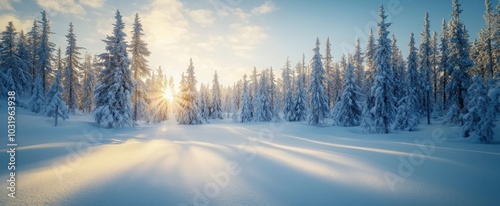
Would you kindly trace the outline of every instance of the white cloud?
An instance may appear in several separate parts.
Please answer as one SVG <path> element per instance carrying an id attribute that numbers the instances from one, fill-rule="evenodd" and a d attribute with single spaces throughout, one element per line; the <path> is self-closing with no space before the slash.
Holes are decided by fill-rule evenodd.
<path id="1" fill-rule="evenodd" d="M 5 15 L 0 15 L 0 30 L 5 30 L 3 29 L 7 26 L 8 22 L 12 21 L 15 28 L 17 32 L 21 32 L 19 31 L 24 30 L 25 33 L 29 31 L 32 25 L 33 21 L 33 19 L 25 18 L 27 19 L 21 19 L 16 16 L 17 15 L 9 14 L 3 14 Z"/>
<path id="2" fill-rule="evenodd" d="M 79 0 L 80 4 L 83 5 L 88 6 L 94 8 L 99 8 L 103 6 L 105 0 Z"/>
<path id="3" fill-rule="evenodd" d="M 251 13 L 255 15 L 263 14 L 267 14 L 272 12 L 276 10 L 275 4 L 274 3 L 270 1 L 266 1 L 265 3 L 259 6 L 252 9 Z"/>
<path id="4" fill-rule="evenodd" d="M 188 14 L 193 21 L 199 24 L 204 25 L 209 25 L 213 24 L 215 20 L 213 12 L 209 10 L 201 9 L 196 9 L 198 10 L 193 10 L 187 11 Z"/>
<path id="5" fill-rule="evenodd" d="M 253 50 L 259 44 L 268 38 L 268 36 L 264 29 L 260 26 L 252 25 L 233 24 L 230 26 L 233 32 L 228 38 L 232 45 L 231 46 L 236 53 L 241 56 L 248 56 L 248 52 Z"/>
<path id="6" fill-rule="evenodd" d="M 44 9 L 48 10 L 49 13 L 56 12 L 58 12 L 68 14 L 83 14 L 86 12 L 85 11 L 81 5 L 77 3 L 73 0 L 37 0 L 37 4 Z"/>
<path id="7" fill-rule="evenodd" d="M 10 0 L 0 0 L 0 10 L 5 10 L 14 11 L 14 9 L 12 5 Z M 11 2 L 19 2 L 19 0 L 14 0 Z"/>

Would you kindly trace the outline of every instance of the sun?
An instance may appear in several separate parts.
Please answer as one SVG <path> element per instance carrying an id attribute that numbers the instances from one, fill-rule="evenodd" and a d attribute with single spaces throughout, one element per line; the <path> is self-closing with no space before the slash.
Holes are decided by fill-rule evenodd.
<path id="1" fill-rule="evenodd" d="M 174 99 L 174 95 L 170 89 L 164 89 L 163 94 L 163 99 L 168 100 L 166 101 L 172 102 Z"/>

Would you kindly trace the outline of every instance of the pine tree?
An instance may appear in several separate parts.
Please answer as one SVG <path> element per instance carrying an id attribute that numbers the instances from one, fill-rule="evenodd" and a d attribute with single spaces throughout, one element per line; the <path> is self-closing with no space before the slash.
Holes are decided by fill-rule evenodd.
<path id="1" fill-rule="evenodd" d="M 441 73 L 441 78 L 442 106 L 442 110 L 446 112 L 448 104 L 448 98 L 449 98 L 446 92 L 446 88 L 449 81 L 449 76 L 451 73 L 451 67 L 449 59 L 449 38 L 447 24 L 445 20 L 443 18 L 442 23 L 442 28 L 440 36 L 440 42 L 441 42 L 439 50 L 441 55 L 440 58 L 439 66 L 439 70 Z"/>
<path id="2" fill-rule="evenodd" d="M 494 135 L 493 129 L 495 125 L 494 123 L 495 117 L 494 107 L 492 107 L 491 100 L 488 96 L 486 87 L 484 86 L 483 79 L 479 76 L 475 76 L 473 80 L 473 84 L 468 88 L 468 93 L 472 95 L 467 105 L 468 113 L 464 117 L 464 123 L 463 127 L 464 137 L 470 137 L 474 139 L 478 140 L 484 143 L 491 143 L 493 139 Z"/>
<path id="3" fill-rule="evenodd" d="M 311 107 L 309 116 L 308 121 L 309 119 L 309 124 L 316 125 L 323 123 L 329 112 L 328 103 L 325 94 L 325 90 L 324 86 L 325 80 L 325 71 L 323 67 L 321 55 L 319 51 L 319 38 L 316 41 L 316 47 L 312 50 L 314 51 L 314 55 L 311 61 L 310 68 L 311 66 L 311 73 L 309 85 L 309 93 L 311 94 L 310 107 Z"/>
<path id="4" fill-rule="evenodd" d="M 15 82 L 16 82 L 16 78 L 18 83 L 16 87 L 23 92 L 20 94 L 25 94 L 25 92 L 30 93 L 31 86 L 32 82 L 32 78 L 30 72 L 30 55 L 28 49 L 28 43 L 25 35 L 23 31 L 21 30 L 17 44 L 16 56 L 20 59 L 20 64 L 18 68 L 13 71 L 14 72 L 13 76 Z M 22 85 L 18 84 L 21 83 Z"/>
<path id="5" fill-rule="evenodd" d="M 84 75 L 83 80 L 83 84 L 81 100 L 81 108 L 82 112 L 86 113 L 90 113 L 93 111 L 94 105 L 94 89 L 96 85 L 95 76 L 92 59 L 92 56 L 86 53 L 83 66 Z"/>
<path id="6" fill-rule="evenodd" d="M 208 119 L 210 118 L 209 99 L 209 95 L 208 86 L 206 86 L 203 84 L 201 84 L 200 89 L 200 91 L 198 97 L 198 102 L 200 113 L 200 119 L 208 123 Z"/>
<path id="7" fill-rule="evenodd" d="M 40 76 L 37 76 L 35 79 L 33 91 L 29 103 L 30 110 L 35 113 L 39 113 L 44 111 L 45 107 L 45 95 L 43 91 L 42 81 Z"/>
<path id="8" fill-rule="evenodd" d="M 272 67 L 269 70 L 268 86 L 270 105 L 271 115 L 271 119 L 274 121 L 278 121 L 281 119 L 279 113 L 280 115 L 280 104 L 278 92 L 276 88 L 276 82 Z"/>
<path id="9" fill-rule="evenodd" d="M 139 120 L 142 120 L 146 118 L 141 114 L 145 114 L 145 110 L 147 106 L 147 96 L 149 92 L 148 86 L 144 83 L 144 79 L 149 78 L 150 71 L 146 57 L 150 56 L 150 51 L 148 50 L 147 45 L 142 38 L 144 35 L 142 25 L 138 13 L 136 13 L 133 26 L 132 35 L 132 39 L 131 43 L 129 47 L 129 52 L 132 54 L 130 67 L 135 85 L 134 86 L 135 89 L 132 95 L 132 118 L 135 123 Z"/>
<path id="10" fill-rule="evenodd" d="M 356 84 L 360 86 L 361 90 L 362 88 L 365 74 L 363 66 L 364 57 L 364 53 L 362 53 L 361 48 L 360 39 L 358 38 L 356 43 L 355 52 L 353 56 L 353 62 L 352 62 L 354 69 L 354 75 L 356 79 Z"/>
<path id="11" fill-rule="evenodd" d="M 265 71 L 262 71 L 260 78 L 257 96 L 256 95 L 255 116 L 255 121 L 264 122 L 268 122 L 272 120 L 272 110 L 270 100 L 269 87 L 268 82 L 267 75 Z"/>
<path id="12" fill-rule="evenodd" d="M 25 88 L 23 87 L 29 82 L 27 77 L 29 74 L 25 71 L 26 67 L 26 62 L 17 55 L 16 42 L 16 37 L 17 33 L 12 22 L 9 22 L 7 26 L 5 31 L 1 32 L 0 47 L 0 71 L 3 72 L 0 76 L 1 83 L 4 88 L 15 91 L 20 94 L 22 94 L 22 92 Z M 2 91 L 1 97 L 7 93 Z"/>
<path id="13" fill-rule="evenodd" d="M 194 72 L 194 68 L 193 63 L 191 58 L 190 60 L 190 64 L 187 70 L 187 75 L 185 80 L 186 82 L 186 90 L 185 95 L 181 98 L 184 103 L 184 114 L 182 118 L 180 118 L 179 124 L 201 124 L 200 109 L 198 103 L 198 93 L 196 89 L 196 85 L 197 83 L 196 78 Z"/>
<path id="14" fill-rule="evenodd" d="M 246 79 L 246 73 L 243 78 L 243 87 L 241 109 L 240 114 L 241 118 L 241 122 L 249 122 L 253 121 L 253 109 L 252 100 L 250 96 L 250 92 L 248 87 L 248 83 Z"/>
<path id="15" fill-rule="evenodd" d="M 93 115 L 98 124 L 110 128 L 117 128 L 132 125 L 131 116 L 130 97 L 134 89 L 133 81 L 129 67 L 130 63 L 126 49 L 128 44 L 125 40 L 126 35 L 123 31 L 125 25 L 118 9 L 115 16 L 116 22 L 113 26 L 113 35 L 107 37 L 104 41 L 106 44 L 106 52 L 99 55 L 102 61 L 103 69 L 99 76 L 101 82 L 95 90 L 95 108 Z"/>
<path id="16" fill-rule="evenodd" d="M 447 86 L 447 93 L 451 95 L 450 100 L 450 105 L 454 106 L 454 108 L 448 110 L 447 118 L 447 122 L 463 124 L 463 115 L 467 113 L 466 107 L 467 89 L 470 82 L 470 77 L 467 72 L 473 65 L 473 63 L 469 56 L 469 42 L 467 38 L 468 35 L 464 25 L 460 20 L 459 16 L 462 11 L 458 2 L 458 0 L 453 0 L 453 6 L 452 19 L 449 26 L 450 36 L 450 43 L 449 47 L 450 51 L 449 62 L 451 66 L 451 80 Z"/>
<path id="17" fill-rule="evenodd" d="M 438 45 L 438 38 L 437 33 L 438 32 L 434 31 L 430 42 L 431 52 L 432 56 L 431 57 L 432 85 L 433 90 L 432 93 L 434 95 L 432 100 L 434 109 L 434 112 L 439 109 L 438 103 L 439 87 L 439 83 L 438 79 L 439 75 L 439 66 L 440 58 L 439 60 L 440 55 Z"/>
<path id="18" fill-rule="evenodd" d="M 348 63 L 346 73 L 344 80 L 344 90 L 340 97 L 339 101 L 337 103 L 338 112 L 335 114 L 337 115 L 332 118 L 336 119 L 338 125 L 344 127 L 357 126 L 360 124 L 360 120 L 362 109 L 360 104 L 362 96 L 360 89 L 356 82 L 354 74 L 354 66 L 350 63 Z"/>
<path id="19" fill-rule="evenodd" d="M 326 48 L 324 62 L 324 66 L 326 74 L 325 85 L 328 104 L 330 108 L 334 105 L 337 99 L 334 96 L 335 90 L 338 90 L 336 89 L 334 90 L 335 86 L 334 84 L 335 80 L 333 64 L 333 58 L 331 52 L 331 46 L 329 38 L 327 38 L 326 44 Z"/>
<path id="20" fill-rule="evenodd" d="M 282 75 L 283 83 L 284 94 L 283 98 L 283 108 L 284 120 L 289 121 L 293 121 L 295 118 L 293 110 L 293 106 L 294 106 L 292 89 L 291 82 L 291 75 L 290 62 L 288 57 L 284 68 L 283 69 Z"/>
<path id="21" fill-rule="evenodd" d="M 28 50 L 30 58 L 29 65 L 30 81 L 34 82 L 35 78 L 36 78 L 39 66 L 39 59 L 40 37 L 40 31 L 37 20 L 33 20 L 33 25 L 30 31 L 30 32 L 27 33 L 28 37 Z M 31 93 L 33 91 L 35 86 L 33 82 L 30 86 L 31 86 L 30 91 Z"/>
<path id="22" fill-rule="evenodd" d="M 217 71 L 215 71 L 214 78 L 212 82 L 212 110 L 213 110 L 211 118 L 214 119 L 223 119 L 222 113 L 223 115 L 222 106 L 221 94 Z"/>
<path id="23" fill-rule="evenodd" d="M 37 51 L 37 59 L 38 63 L 36 68 L 39 68 L 38 75 L 39 73 L 42 81 L 42 90 L 44 94 L 46 90 L 48 85 L 48 75 L 52 72 L 51 61 L 53 60 L 52 53 L 54 49 L 55 44 L 49 40 L 49 34 L 53 34 L 50 29 L 49 20 L 47 19 L 47 15 L 46 11 L 41 11 L 42 19 L 39 23 L 41 24 L 41 28 L 40 39 L 39 47 Z"/>
<path id="24" fill-rule="evenodd" d="M 369 93 L 374 82 L 374 76 L 376 68 L 375 67 L 375 56 L 377 48 L 374 37 L 374 34 L 372 29 L 370 29 L 370 33 L 369 35 L 368 42 L 365 54 L 366 62 L 366 63 L 363 87 L 362 89 L 365 94 L 369 94 Z"/>
<path id="25" fill-rule="evenodd" d="M 409 51 L 409 55 L 407 61 L 408 75 L 404 84 L 404 88 L 406 92 L 405 96 L 399 100 L 396 118 L 395 129 L 398 130 L 409 131 L 413 131 L 417 128 L 419 121 L 418 110 L 418 106 L 417 89 L 419 85 L 418 79 L 419 75 L 417 69 L 417 53 L 413 34 L 412 32 L 410 36 Z"/>
<path id="26" fill-rule="evenodd" d="M 392 24 L 385 22 L 387 17 L 385 14 L 384 8 L 382 5 L 379 12 L 380 22 L 378 23 L 379 31 L 379 36 L 376 55 L 375 56 L 375 67 L 376 65 L 375 83 L 371 90 L 371 95 L 374 100 L 374 106 L 370 110 L 374 117 L 373 121 L 376 134 L 377 133 L 390 133 L 392 124 L 395 116 L 395 99 L 393 93 L 394 84 L 393 80 L 394 78 L 390 62 L 391 51 L 390 44 L 388 37 L 389 32 L 386 29 Z"/>
<path id="27" fill-rule="evenodd" d="M 305 82 L 306 77 L 305 76 L 303 64 L 299 62 L 296 67 L 296 69 L 298 73 L 296 81 L 296 93 L 295 98 L 293 102 L 292 112 L 293 120 L 291 121 L 303 121 L 306 119 L 307 115 L 307 93 L 304 82 Z"/>
<path id="28" fill-rule="evenodd" d="M 47 92 L 48 104 L 45 110 L 45 115 L 49 117 L 54 117 L 55 119 L 55 125 L 56 127 L 58 123 L 58 119 L 59 115 L 64 120 L 68 119 L 68 112 L 69 112 L 64 101 L 61 96 L 63 89 L 60 84 L 60 71 L 57 71 L 56 76 L 52 85 L 49 91 Z"/>
<path id="29" fill-rule="evenodd" d="M 486 25 L 479 33 L 479 43 L 480 47 L 479 52 L 479 61 L 475 61 L 476 65 L 482 65 L 479 69 L 480 75 L 485 79 L 490 77 L 494 77 L 494 47 L 493 49 L 494 44 L 499 42 L 494 42 L 493 38 L 494 36 L 494 27 L 495 21 L 494 23 L 495 18 L 500 18 L 500 16 L 495 16 L 489 0 L 485 0 L 485 13 L 483 17 L 485 21 Z"/>
<path id="30" fill-rule="evenodd" d="M 430 29 L 429 16 L 426 12 L 424 19 L 424 30 L 421 35 L 422 42 L 421 42 L 419 50 L 419 70 L 421 74 L 421 81 L 420 79 L 421 84 L 419 87 L 422 93 L 418 96 L 421 102 L 421 108 L 425 111 L 427 118 L 427 124 L 430 124 L 431 96 L 432 87 L 431 78 L 432 73 L 431 66 L 432 68 L 431 62 L 431 58 L 432 52 L 431 54 L 430 37 L 431 39 L 429 27 Z"/>
<path id="31" fill-rule="evenodd" d="M 403 89 L 399 86 L 402 85 L 404 81 L 403 74 L 402 74 L 404 70 L 404 61 L 400 50 L 398 46 L 397 45 L 397 40 L 394 34 L 392 35 L 391 44 L 391 66 L 394 76 L 394 89 L 393 93 L 397 100 L 398 99 L 402 98 L 403 94 L 402 93 Z"/>
<path id="32" fill-rule="evenodd" d="M 186 114 L 186 106 L 185 108 L 186 103 L 183 99 L 186 95 L 187 91 L 187 87 L 186 78 L 184 73 L 182 73 L 181 78 L 179 89 L 179 91 L 176 96 L 176 109 L 177 113 L 176 117 L 176 121 L 179 122 L 182 120 L 180 119 L 184 119 Z"/>
<path id="33" fill-rule="evenodd" d="M 80 61 L 81 61 L 80 53 L 81 52 L 77 51 L 83 48 L 76 46 L 76 36 L 73 31 L 73 24 L 70 22 L 68 34 L 66 36 L 68 44 L 66 51 L 66 67 L 64 70 L 64 84 L 65 92 L 63 96 L 68 104 L 68 108 L 70 112 L 74 115 L 78 105 L 78 98 L 77 94 L 81 88 L 80 80 L 82 75 L 81 74 L 81 70 L 82 66 Z"/>

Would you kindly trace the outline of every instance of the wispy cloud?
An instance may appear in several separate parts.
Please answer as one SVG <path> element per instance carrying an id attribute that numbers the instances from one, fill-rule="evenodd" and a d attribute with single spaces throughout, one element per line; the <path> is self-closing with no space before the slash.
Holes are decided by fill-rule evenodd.
<path id="1" fill-rule="evenodd" d="M 11 2 L 19 2 L 19 0 L 0 0 L 0 10 L 5 10 L 14 11 L 14 7 L 12 6 Z"/>
<path id="2" fill-rule="evenodd" d="M 17 32 L 18 31 L 23 30 L 26 32 L 30 30 L 33 20 L 33 19 L 28 18 L 22 19 L 15 15 L 11 14 L 3 14 L 1 15 L 0 16 L 0 28 L 5 28 L 6 25 L 7 27 L 8 22 L 12 21 Z"/>
<path id="3" fill-rule="evenodd" d="M 236 23 L 231 25 L 232 33 L 228 38 L 232 45 L 231 46 L 236 53 L 241 56 L 248 56 L 247 53 L 255 48 L 259 44 L 268 38 L 268 35 L 262 27 L 254 25 L 244 25 Z"/>
<path id="4" fill-rule="evenodd" d="M 213 12 L 209 10 L 201 9 L 196 9 L 198 10 L 193 10 L 187 11 L 188 14 L 193 21 L 201 25 L 205 25 L 204 26 L 213 24 L 215 20 L 215 18 Z"/>
<path id="5" fill-rule="evenodd" d="M 266 1 L 266 2 L 259 6 L 252 9 L 251 13 L 255 15 L 266 14 L 274 12 L 276 9 L 276 8 L 275 4 L 271 1 Z"/>
<path id="6" fill-rule="evenodd" d="M 66 14 L 82 14 L 86 13 L 82 6 L 73 0 L 37 0 L 37 4 L 44 9 L 48 10 L 49 13 L 54 12 L 58 12 Z"/>
<path id="7" fill-rule="evenodd" d="M 79 0 L 80 4 L 83 5 L 88 6 L 94 8 L 99 8 L 103 6 L 105 2 L 105 0 Z"/>

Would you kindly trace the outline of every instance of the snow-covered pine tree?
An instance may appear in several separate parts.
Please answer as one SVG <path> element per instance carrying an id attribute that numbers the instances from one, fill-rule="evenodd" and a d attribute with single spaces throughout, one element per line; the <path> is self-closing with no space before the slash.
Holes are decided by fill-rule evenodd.
<path id="1" fill-rule="evenodd" d="M 473 63 L 469 56 L 469 42 L 467 38 L 468 34 L 464 24 L 460 21 L 460 14 L 462 11 L 458 2 L 458 0 L 453 0 L 453 6 L 452 19 L 449 23 L 449 44 L 449 58 L 448 60 L 451 67 L 450 81 L 447 85 L 446 92 L 451 95 L 449 105 L 451 105 L 446 118 L 447 122 L 463 124 L 463 115 L 467 113 L 466 107 L 467 89 L 471 81 L 468 71 L 473 65 Z"/>
<path id="2" fill-rule="evenodd" d="M 61 96 L 63 89 L 60 84 L 60 71 L 57 71 L 54 81 L 50 89 L 47 93 L 48 104 L 45 110 L 45 115 L 49 117 L 54 117 L 55 121 L 55 125 L 56 127 L 58 123 L 58 119 L 59 115 L 64 120 L 68 119 L 68 109 L 64 101 Z"/>
<path id="3" fill-rule="evenodd" d="M 468 113 L 464 117 L 463 133 L 464 137 L 470 137 L 476 140 L 478 140 L 484 143 L 489 143 L 493 140 L 494 134 L 493 130 L 494 126 L 495 116 L 494 108 L 491 103 L 492 102 L 488 96 L 487 91 L 482 78 L 478 75 L 473 78 L 473 83 L 468 89 L 468 94 L 470 94 L 469 101 L 467 104 L 467 109 Z"/>
<path id="4" fill-rule="evenodd" d="M 268 86 L 269 99 L 271 114 L 271 119 L 274 121 L 278 121 L 281 119 L 280 114 L 281 113 L 280 108 L 280 100 L 278 92 L 276 88 L 276 82 L 275 75 L 274 75 L 272 67 L 269 69 Z"/>
<path id="5" fill-rule="evenodd" d="M 486 26 L 482 28 L 478 35 L 480 48 L 478 51 L 479 53 L 479 62 L 475 61 L 476 65 L 482 65 L 478 70 L 483 79 L 487 79 L 490 77 L 494 77 L 494 58 L 495 60 L 494 51 L 494 43 L 499 44 L 498 42 L 494 42 L 494 34 L 495 18 L 500 19 L 500 16 L 496 16 L 492 8 L 490 0 L 485 0 L 485 13 L 483 16 Z"/>
<path id="6" fill-rule="evenodd" d="M 420 106 L 421 110 L 425 111 L 427 119 L 427 124 L 430 124 L 431 100 L 431 96 L 432 86 L 431 77 L 432 73 L 431 66 L 432 68 L 431 62 L 431 58 L 432 52 L 431 54 L 430 40 L 431 36 L 430 35 L 430 31 L 429 14 L 425 12 L 424 23 L 424 30 L 421 34 L 421 38 L 422 40 L 419 49 L 419 71 L 421 76 L 420 80 L 419 93 L 419 99 L 421 103 Z"/>
<path id="7" fill-rule="evenodd" d="M 375 67 L 375 56 L 377 48 L 377 46 L 375 42 L 374 34 L 372 29 L 370 29 L 370 33 L 369 35 L 367 47 L 365 52 L 365 56 L 366 62 L 364 79 L 362 89 L 364 94 L 368 94 L 365 96 L 367 97 L 371 96 L 369 94 L 374 82 L 374 76 L 376 68 Z"/>
<path id="8" fill-rule="evenodd" d="M 221 94 L 220 86 L 219 84 L 217 71 L 215 71 L 214 78 L 212 82 L 212 107 L 211 105 L 212 110 L 212 114 L 211 118 L 214 119 L 223 119 L 223 116 Z"/>
<path id="9" fill-rule="evenodd" d="M 127 43 L 125 39 L 126 34 L 123 32 L 124 26 L 120 12 L 117 10 L 115 17 L 116 21 L 113 28 L 113 35 L 107 37 L 104 41 L 106 44 L 106 52 L 99 55 L 102 61 L 103 69 L 99 76 L 100 83 L 95 90 L 95 108 L 93 115 L 98 124 L 110 128 L 117 128 L 132 125 L 130 100 L 134 87 L 133 81 L 129 67 L 130 63 L 126 49 L 127 47 Z"/>
<path id="10" fill-rule="evenodd" d="M 31 79 L 29 80 L 34 83 L 29 84 L 31 87 L 29 88 L 31 96 L 34 88 L 35 87 L 34 82 L 36 77 L 38 73 L 39 63 L 38 58 L 39 60 L 39 51 L 38 53 L 40 46 L 40 33 L 41 33 L 39 28 L 38 21 L 34 19 L 32 29 L 27 33 L 28 37 L 28 51 L 30 56 L 29 67 L 30 65 L 29 71 Z"/>
<path id="11" fill-rule="evenodd" d="M 250 92 L 248 87 L 248 83 L 246 79 L 247 78 L 246 73 L 243 78 L 243 86 L 241 111 L 240 112 L 241 122 L 249 122 L 253 121 L 253 107 L 252 100 L 250 96 Z"/>
<path id="12" fill-rule="evenodd" d="M 380 22 L 378 23 L 379 31 L 379 36 L 376 55 L 375 56 L 375 64 L 376 68 L 375 79 L 375 83 L 371 90 L 371 95 L 374 101 L 374 105 L 369 112 L 373 113 L 373 118 L 374 128 L 376 133 L 391 133 L 391 126 L 395 119 L 395 99 L 393 93 L 394 84 L 393 80 L 394 78 L 390 62 L 391 50 L 390 45 L 390 41 L 388 38 L 389 33 L 387 29 L 392 23 L 386 23 L 387 14 L 385 16 L 385 11 L 382 5 L 379 12 Z"/>
<path id="13" fill-rule="evenodd" d="M 360 121 L 362 110 L 360 103 L 361 103 L 362 95 L 359 87 L 357 84 L 356 79 L 354 75 L 354 66 L 350 63 L 348 63 L 346 72 L 346 76 L 344 78 L 344 90 L 340 96 L 336 108 L 339 110 L 336 112 L 336 116 L 333 117 L 339 126 L 347 127 L 356 126 L 360 125 Z"/>
<path id="14" fill-rule="evenodd" d="M 132 55 L 130 68 L 132 72 L 132 76 L 134 81 L 134 90 L 132 96 L 132 119 L 136 125 L 137 120 L 145 120 L 144 114 L 148 103 L 147 96 L 150 92 L 148 86 L 144 83 L 144 79 L 149 79 L 150 71 L 146 57 L 150 56 L 150 52 L 147 47 L 147 43 L 141 38 L 144 36 L 142 25 L 138 13 L 136 13 L 133 26 L 132 35 L 132 40 L 129 46 L 129 51 Z"/>
<path id="15" fill-rule="evenodd" d="M 28 83 L 28 74 L 25 69 L 26 69 L 27 63 L 17 55 L 16 42 L 16 37 L 17 33 L 12 22 L 9 22 L 7 26 L 5 31 L 1 32 L 0 47 L 0 71 L 3 73 L 0 76 L 2 87 L 7 89 L 16 91 L 16 93 L 21 94 L 25 90 L 24 86 Z M 2 90 L 0 96 L 5 96 L 7 93 Z"/>
<path id="16" fill-rule="evenodd" d="M 42 79 L 39 75 L 35 78 L 34 87 L 32 93 L 32 95 L 29 102 L 29 107 L 32 112 L 37 113 L 43 112 L 45 109 L 45 95 L 43 91 Z"/>
<path id="17" fill-rule="evenodd" d="M 360 39 L 358 38 L 356 42 L 355 52 L 353 56 L 353 62 L 352 62 L 354 69 L 354 75 L 356 79 L 356 83 L 362 90 L 363 84 L 363 82 L 365 74 L 363 66 L 364 58 L 364 53 L 362 53 L 361 48 Z M 363 91 L 363 89 L 362 91 L 363 93 L 364 94 L 365 94 Z"/>
<path id="18" fill-rule="evenodd" d="M 94 91 L 96 84 L 95 78 L 96 78 L 94 71 L 92 59 L 92 57 L 90 54 L 86 54 L 84 59 L 83 70 L 84 73 L 83 78 L 83 84 L 81 100 L 81 109 L 83 113 L 90 113 L 93 111 L 94 105 Z"/>
<path id="19" fill-rule="evenodd" d="M 52 53 L 54 49 L 55 44 L 50 41 L 49 37 L 52 33 L 50 29 L 50 26 L 46 11 L 41 11 L 42 18 L 40 22 L 41 26 L 41 30 L 39 38 L 40 38 L 39 47 L 37 57 L 38 65 L 37 63 L 38 72 L 40 75 L 42 82 L 42 90 L 44 94 L 48 86 L 48 82 L 47 80 L 49 75 L 52 71 L 51 62 L 53 60 Z"/>
<path id="20" fill-rule="evenodd" d="M 432 92 L 433 96 L 431 102 L 432 102 L 433 112 L 440 112 L 439 105 L 438 106 L 439 88 L 439 80 L 438 82 L 439 74 L 439 68 L 440 56 L 438 44 L 438 36 L 436 31 L 434 31 L 431 40 L 430 44 L 431 52 L 432 56 L 431 57 L 432 85 Z"/>
<path id="21" fill-rule="evenodd" d="M 395 126 L 396 130 L 410 131 L 414 131 L 417 127 L 419 122 L 418 107 L 418 99 L 416 94 L 419 84 L 418 80 L 419 75 L 417 69 L 417 53 L 415 45 L 414 36 L 412 32 L 410 36 L 409 51 L 409 55 L 407 61 L 407 66 L 408 70 L 406 79 L 403 83 L 404 87 L 401 88 L 405 90 L 405 96 L 399 100 L 398 105 Z"/>
<path id="22" fill-rule="evenodd" d="M 182 101 L 184 101 L 184 109 L 185 115 L 180 119 L 179 124 L 200 124 L 202 123 L 200 115 L 200 109 L 198 103 L 198 93 L 196 87 L 197 82 L 194 71 L 194 67 L 192 59 L 190 59 L 190 64 L 187 70 L 187 76 L 185 77 L 186 85 L 186 91 L 183 97 L 182 96 Z"/>
<path id="23" fill-rule="evenodd" d="M 446 88 L 449 81 L 449 76 L 451 72 L 451 66 L 449 60 L 449 38 L 447 24 L 445 19 L 443 19 L 442 22 L 440 37 L 440 48 L 439 48 L 441 56 L 440 55 L 439 70 L 441 73 L 441 78 L 440 82 L 441 88 L 440 88 L 442 95 L 442 110 L 445 111 L 448 109 L 448 95 L 446 92 Z"/>
<path id="24" fill-rule="evenodd" d="M 200 117 L 204 122 L 208 123 L 208 119 L 210 118 L 209 96 L 208 85 L 206 86 L 202 83 L 200 86 L 200 91 L 198 97 L 198 102 L 200 113 Z"/>
<path id="25" fill-rule="evenodd" d="M 293 100 L 293 96 L 291 84 L 291 76 L 290 62 L 288 57 L 284 68 L 282 73 L 283 85 L 284 92 L 283 107 L 284 120 L 287 121 L 293 121 L 295 118 L 293 110 L 293 104 L 294 104 Z"/>
<path id="26" fill-rule="evenodd" d="M 74 115 L 78 105 L 78 93 L 81 88 L 80 80 L 82 75 L 81 67 L 82 69 L 81 59 L 79 50 L 83 48 L 76 46 L 76 36 L 73 31 L 73 25 L 74 24 L 70 23 L 68 33 L 66 36 L 68 44 L 65 54 L 66 54 L 66 67 L 64 70 L 64 85 L 65 91 L 63 96 L 68 106 L 68 110 Z"/>
<path id="27" fill-rule="evenodd" d="M 394 34 L 392 34 L 391 45 L 391 53 L 392 51 L 391 60 L 391 67 L 393 71 L 394 77 L 394 96 L 398 99 L 402 98 L 404 95 L 402 91 L 405 89 L 399 87 L 401 86 L 404 80 L 403 76 L 404 68 L 404 61 L 400 50 L 398 46 L 397 45 L 397 40 Z"/>
<path id="28" fill-rule="evenodd" d="M 17 85 L 16 88 L 17 88 L 21 91 L 20 95 L 27 94 L 29 94 L 31 89 L 32 79 L 30 72 L 30 55 L 28 49 L 28 43 L 25 35 L 23 31 L 21 30 L 19 34 L 19 38 L 17 42 L 17 45 L 16 56 L 20 59 L 21 63 L 18 68 L 14 70 L 13 78 L 25 79 L 25 81 L 23 85 Z M 17 72 L 21 73 L 19 74 L 14 74 Z M 22 82 L 22 79 L 21 81 L 17 81 L 23 83 Z M 16 80 L 14 79 L 14 83 Z"/>
<path id="29" fill-rule="evenodd" d="M 325 80 L 325 71 L 323 67 L 321 54 L 319 50 L 320 43 L 318 38 L 316 41 L 316 46 L 313 50 L 314 54 L 310 64 L 311 72 L 310 80 L 309 85 L 309 92 L 311 96 L 310 105 L 310 111 L 308 119 L 310 125 L 319 125 L 324 123 L 324 119 L 328 116 L 329 110 L 328 103 L 325 94 L 325 90 L 324 86 Z"/>
<path id="30" fill-rule="evenodd" d="M 329 108 L 333 107 L 333 106 L 337 100 L 335 95 L 335 98 L 334 96 L 334 92 L 336 95 L 339 93 L 334 91 L 339 89 L 334 86 L 336 80 L 335 77 L 334 73 L 333 58 L 331 52 L 331 46 L 329 38 L 329 36 L 326 41 L 326 46 L 324 62 L 324 66 L 326 74 L 325 84 L 326 90 L 327 99 L 329 107 Z"/>
<path id="31" fill-rule="evenodd" d="M 184 119 L 186 114 L 185 101 L 182 99 L 186 96 L 187 88 L 186 78 L 184 73 L 182 73 L 181 78 L 181 80 L 179 86 L 179 92 L 177 93 L 176 94 L 175 100 L 176 104 L 176 121 L 179 122 L 182 120 L 180 119 Z"/>
<path id="32" fill-rule="evenodd" d="M 255 121 L 262 122 L 268 122 L 272 120 L 272 110 L 270 102 L 269 88 L 267 76 L 267 72 L 266 71 L 262 71 L 260 77 L 259 85 L 257 94 L 256 98 L 255 113 Z"/>
<path id="33" fill-rule="evenodd" d="M 294 117 L 293 121 L 303 121 L 306 119 L 307 115 L 307 93 L 304 82 L 305 82 L 306 77 L 305 76 L 304 70 L 303 63 L 299 62 L 296 67 L 297 72 L 296 87 L 295 98 L 293 101 L 292 116 Z"/>

